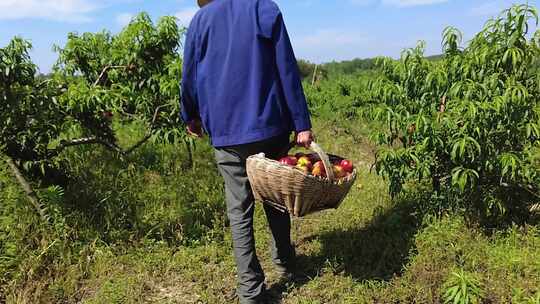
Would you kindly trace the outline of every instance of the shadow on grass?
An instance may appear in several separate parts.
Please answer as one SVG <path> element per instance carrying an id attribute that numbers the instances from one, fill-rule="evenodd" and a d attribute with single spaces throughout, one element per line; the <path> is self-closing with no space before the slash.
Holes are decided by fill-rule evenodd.
<path id="1" fill-rule="evenodd" d="M 197 167 L 193 170 L 186 155 L 178 155 L 174 145 L 155 145 L 147 144 L 128 157 L 120 158 L 103 149 L 93 149 L 86 147 L 68 152 L 70 180 L 63 187 L 66 193 L 57 205 L 56 220 L 66 222 L 78 239 L 86 241 L 98 239 L 102 242 L 112 244 L 150 239 L 165 241 L 174 246 L 196 242 L 221 222 L 223 205 L 221 182 L 212 162 L 212 157 L 208 146 L 199 147 L 203 154 L 195 160 Z"/>
<path id="2" fill-rule="evenodd" d="M 301 258 L 301 262 L 305 260 L 307 269 L 311 265 L 318 267 L 325 266 L 335 273 L 343 273 L 351 276 L 357 280 L 388 280 L 403 270 L 403 266 L 407 263 L 409 254 L 414 244 L 414 237 L 421 223 L 421 217 L 416 217 L 413 202 L 401 202 L 394 207 L 381 212 L 377 212 L 371 222 L 365 226 L 360 226 L 347 230 L 336 230 L 325 232 L 319 236 L 322 246 L 321 255 Z"/>
<path id="3" fill-rule="evenodd" d="M 299 244 L 318 240 L 321 244 L 321 250 L 315 255 L 299 255 L 297 258 L 299 277 L 293 284 L 282 281 L 272 285 L 273 294 L 279 294 L 291 288 L 299 288 L 324 272 L 328 272 L 350 276 L 357 281 L 371 280 L 388 281 L 397 275 L 401 274 L 409 260 L 410 254 L 414 249 L 414 237 L 422 224 L 422 215 L 417 214 L 414 200 L 401 200 L 391 209 L 376 211 L 373 218 L 369 223 L 344 230 L 337 230 L 326 231 L 314 236 L 299 240 Z"/>

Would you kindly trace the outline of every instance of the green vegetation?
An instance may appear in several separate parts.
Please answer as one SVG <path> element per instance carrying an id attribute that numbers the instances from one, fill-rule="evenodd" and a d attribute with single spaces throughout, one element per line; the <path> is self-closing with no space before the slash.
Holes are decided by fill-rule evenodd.
<path id="1" fill-rule="evenodd" d="M 529 28 L 538 22 L 537 11 L 523 4 L 507 10 L 500 17 L 489 22 L 484 29 L 463 50 L 459 46 L 462 34 L 454 28 L 445 29 L 443 41 L 445 56 L 441 61 L 431 62 L 423 57 L 423 45 L 404 52 L 402 59 L 398 62 L 388 59 L 381 61 L 382 75 L 374 84 L 374 94 L 380 102 L 373 108 L 372 115 L 385 121 L 388 127 L 386 131 L 377 136 L 378 142 L 389 147 L 378 152 L 377 170 L 389 179 L 391 193 L 395 194 L 401 191 L 404 184 L 411 180 L 426 181 L 430 183 L 443 209 L 460 208 L 475 213 L 488 225 L 496 225 L 504 222 L 504 218 L 516 222 L 524 220 L 528 209 L 540 195 L 540 173 L 533 165 L 533 152 L 540 144 L 539 72 L 533 65 L 540 52 L 540 45 L 536 35 L 528 41 Z"/>
<path id="2" fill-rule="evenodd" d="M 304 60 L 299 60 L 298 63 L 300 72 L 302 79 L 311 81 L 312 82 L 319 82 L 324 79 L 339 77 L 345 75 L 359 75 L 375 71 L 376 65 L 376 58 L 370 58 L 368 59 L 355 59 L 347 61 L 325 63 L 323 64 L 317 64 Z M 315 70 L 318 74 L 314 77 Z"/>
<path id="3" fill-rule="evenodd" d="M 293 222 L 293 237 L 304 277 L 293 283 L 280 282 L 273 269 L 268 248 L 269 237 L 262 209 L 258 207 L 255 218 L 257 247 L 272 293 L 284 303 L 540 303 L 540 217 L 528 208 L 539 203 L 538 190 L 540 169 L 539 120 L 538 36 L 525 33 L 536 21 L 536 11 L 519 5 L 492 22 L 465 48 L 459 48 L 459 33 L 453 29 L 445 31 L 445 56 L 436 60 L 424 58 L 421 47 L 405 51 L 402 60 L 380 60 L 373 70 L 349 73 L 345 69 L 325 65 L 328 75 L 314 81 L 306 76 L 305 85 L 318 142 L 328 151 L 354 160 L 360 175 L 348 198 L 338 210 L 318 213 Z M 225 211 L 222 181 L 214 165 L 212 149 L 205 140 L 192 144 L 184 135 L 178 117 L 178 86 L 181 62 L 175 42 L 181 31 L 167 18 L 155 25 L 142 14 L 117 36 L 106 33 L 70 35 L 65 48 L 58 48 L 60 56 L 55 72 L 46 79 L 34 76 L 35 68 L 27 54 L 29 45 L 19 38 L 0 50 L 0 299 L 0 303 L 234 303 L 235 269 Z M 26 193 L 16 171 L 36 193 Z M 74 144 L 73 139 L 94 139 L 84 144 Z"/>
<path id="4" fill-rule="evenodd" d="M 180 123 L 178 98 L 181 75 L 181 61 L 178 48 L 181 31 L 173 17 L 165 17 L 155 26 L 146 14 L 140 14 L 121 32 L 114 36 L 107 32 L 78 34 L 69 34 L 65 47 L 55 47 L 59 56 L 54 72 L 46 81 L 36 74 L 36 68 L 28 56 L 31 45 L 20 38 L 14 38 L 7 47 L 0 49 L 0 72 L 0 151 L 28 172 L 33 170 L 36 175 L 42 174 L 42 181 L 51 181 L 46 171 L 61 169 L 61 160 L 57 156 L 68 147 L 100 144 L 115 153 L 126 155 L 152 137 L 157 140 L 177 140 L 184 137 L 184 132 L 177 127 Z M 112 124 L 113 117 L 118 117 L 127 121 L 143 122 L 148 125 L 148 131 L 132 148 L 122 149 L 118 144 Z"/>

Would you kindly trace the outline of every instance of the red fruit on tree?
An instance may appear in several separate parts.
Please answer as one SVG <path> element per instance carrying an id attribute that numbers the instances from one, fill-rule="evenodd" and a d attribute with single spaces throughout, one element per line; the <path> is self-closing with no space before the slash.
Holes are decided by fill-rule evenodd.
<path id="1" fill-rule="evenodd" d="M 102 117 L 109 120 L 113 118 L 113 113 L 110 111 L 105 111 L 103 112 L 102 113 Z"/>

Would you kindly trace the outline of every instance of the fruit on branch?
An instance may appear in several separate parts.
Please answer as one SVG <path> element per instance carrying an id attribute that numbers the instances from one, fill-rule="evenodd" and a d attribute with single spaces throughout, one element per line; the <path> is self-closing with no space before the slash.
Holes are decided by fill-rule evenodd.
<path id="1" fill-rule="evenodd" d="M 113 113 L 110 111 L 106 111 L 102 112 L 102 117 L 108 120 L 112 120 L 113 117 Z"/>

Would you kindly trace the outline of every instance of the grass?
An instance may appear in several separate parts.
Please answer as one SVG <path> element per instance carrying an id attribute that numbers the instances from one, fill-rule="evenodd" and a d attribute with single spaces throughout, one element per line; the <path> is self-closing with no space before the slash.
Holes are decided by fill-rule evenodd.
<path id="1" fill-rule="evenodd" d="M 1 302 L 12 303 L 235 303 L 235 271 L 230 238 L 225 218 L 221 181 L 214 167 L 212 150 L 205 144 L 199 144 L 194 170 L 182 165 L 186 160 L 182 147 L 163 144 L 148 144 L 132 157 L 122 161 L 106 156 L 107 152 L 91 148 L 68 155 L 66 166 L 72 172 L 61 196 L 48 210 L 53 216 L 53 226 L 40 225 L 5 168 L 0 167 L 0 264 Z M 369 171 L 373 158 L 373 148 L 366 139 L 372 125 L 316 119 L 316 138 L 329 152 L 350 157 L 360 168 L 360 176 L 346 201 L 338 210 L 318 213 L 293 222 L 293 238 L 297 248 L 300 267 L 307 277 L 294 284 L 279 282 L 272 266 L 268 248 L 269 237 L 261 207 L 256 212 L 256 245 L 271 291 L 285 303 L 443 303 L 446 291 L 455 283 L 457 276 L 472 277 L 481 289 L 478 296 L 481 303 L 540 303 L 540 229 L 537 223 L 495 231 L 486 231 L 457 214 L 433 216 L 421 211 L 418 206 L 429 202 L 429 195 L 424 195 L 421 190 L 411 191 L 393 200 L 388 196 L 385 182 Z M 139 131 L 133 128 L 123 131 L 127 140 Z"/>

